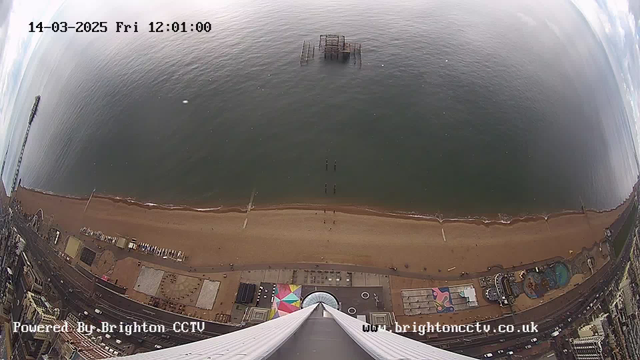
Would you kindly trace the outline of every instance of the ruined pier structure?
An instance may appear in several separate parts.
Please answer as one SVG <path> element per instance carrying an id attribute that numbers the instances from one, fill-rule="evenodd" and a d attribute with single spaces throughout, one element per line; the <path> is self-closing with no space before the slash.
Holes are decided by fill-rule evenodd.
<path id="1" fill-rule="evenodd" d="M 353 63 L 361 66 L 361 43 L 348 43 L 343 35 L 320 35 L 318 49 L 319 47 L 319 53 L 323 54 L 325 59 L 345 61 L 353 60 Z M 314 58 L 315 54 L 315 46 L 312 46 L 310 41 L 304 41 L 303 44 L 300 60 L 301 65 L 306 65 L 310 58 Z"/>

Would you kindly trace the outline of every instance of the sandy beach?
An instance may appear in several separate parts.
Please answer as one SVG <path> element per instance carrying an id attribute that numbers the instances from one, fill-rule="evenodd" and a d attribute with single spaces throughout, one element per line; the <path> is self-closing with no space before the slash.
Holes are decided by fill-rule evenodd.
<path id="1" fill-rule="evenodd" d="M 559 257 L 569 257 L 571 251 L 576 253 L 602 240 L 604 232 L 625 208 L 629 201 L 612 211 L 565 214 L 508 223 L 473 221 L 446 221 L 442 223 L 437 220 L 386 215 L 368 214 L 359 209 L 331 208 L 308 209 L 286 206 L 282 208 L 253 208 L 248 215 L 241 209 L 224 209 L 205 212 L 185 209 L 164 209 L 95 195 L 86 210 L 87 199 L 71 198 L 19 188 L 17 198 L 28 213 L 34 213 L 40 208 L 44 210 L 45 223 L 61 228 L 67 235 L 78 233 L 83 225 L 110 235 L 130 237 L 155 245 L 184 251 L 189 258 L 187 264 L 191 266 L 215 266 L 232 263 L 240 265 L 268 264 L 276 268 L 278 264 L 297 263 L 301 262 L 347 264 L 383 268 L 396 267 L 400 270 L 428 274 L 446 273 L 448 268 L 456 267 L 455 272 L 483 272 L 489 266 L 500 265 L 508 267 Z"/>

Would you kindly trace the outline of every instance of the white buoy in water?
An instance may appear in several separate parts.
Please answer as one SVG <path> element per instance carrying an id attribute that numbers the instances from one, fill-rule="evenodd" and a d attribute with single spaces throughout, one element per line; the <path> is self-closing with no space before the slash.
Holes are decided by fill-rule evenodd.
<path id="1" fill-rule="evenodd" d="M 188 102 L 188 100 L 183 100 L 183 104 L 187 104 Z"/>

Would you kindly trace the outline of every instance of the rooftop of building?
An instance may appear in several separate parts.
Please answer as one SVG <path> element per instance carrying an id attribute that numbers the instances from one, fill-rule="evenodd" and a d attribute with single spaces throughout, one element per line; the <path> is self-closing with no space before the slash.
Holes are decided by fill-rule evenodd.
<path id="1" fill-rule="evenodd" d="M 69 332 L 59 332 L 59 339 L 61 343 L 67 343 L 74 347 L 81 356 L 86 359 L 102 359 L 114 357 L 115 355 L 102 347 L 83 334 L 79 332 L 74 327 L 69 327 Z M 62 326 L 65 322 L 57 320 L 53 323 Z"/>
<path id="2" fill-rule="evenodd" d="M 45 298 L 40 295 L 31 292 L 27 292 L 27 299 L 31 299 L 31 300 L 39 311 L 45 315 L 53 316 L 55 315 L 53 311 L 52 306 L 47 302 Z"/>

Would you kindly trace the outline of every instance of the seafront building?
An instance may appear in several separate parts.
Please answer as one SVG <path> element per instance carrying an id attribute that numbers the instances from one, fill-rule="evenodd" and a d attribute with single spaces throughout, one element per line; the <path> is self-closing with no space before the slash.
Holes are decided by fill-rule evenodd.
<path id="1" fill-rule="evenodd" d="M 27 254 L 24 251 L 21 255 L 22 273 L 21 273 L 24 280 L 24 283 L 28 291 L 38 294 L 42 294 L 44 284 L 43 281 L 38 274 L 37 274 L 28 258 Z"/>
<path id="2" fill-rule="evenodd" d="M 42 358 L 47 359 L 74 360 L 91 360 L 111 358 L 120 355 L 120 354 L 107 346 L 101 346 L 95 339 L 93 340 L 88 336 L 78 331 L 75 327 L 71 326 L 70 331 L 53 334 L 51 347 L 47 354 Z M 62 325 L 65 323 L 58 320 L 53 324 Z"/>
<path id="3" fill-rule="evenodd" d="M 53 325 L 59 314 L 59 309 L 55 308 L 49 304 L 45 298 L 40 295 L 31 292 L 27 292 L 23 302 L 22 316 L 17 320 L 13 320 L 24 325 L 31 325 L 35 326 L 42 325 Z M 36 358 L 49 350 L 53 334 L 50 332 L 18 332 L 13 334 L 19 336 L 18 346 L 15 346 L 15 356 L 19 356 L 25 354 Z"/>
<path id="4" fill-rule="evenodd" d="M 607 318 L 608 314 L 604 313 L 601 314 L 588 324 L 584 326 L 578 330 L 578 334 L 580 338 L 585 338 L 595 336 L 604 336 L 608 333 L 608 329 Z"/>
<path id="5" fill-rule="evenodd" d="M 614 353 L 620 358 L 631 359 L 640 359 L 640 319 L 638 318 L 640 293 L 640 276 L 640 254 L 638 230 L 637 228 L 633 236 L 633 247 L 630 256 L 630 260 L 628 264 L 624 269 L 613 291 L 608 305 L 611 317 L 611 331 L 605 331 L 610 337 L 609 343 L 612 345 Z"/>
<path id="6" fill-rule="evenodd" d="M 588 337 L 576 339 L 572 339 L 571 343 L 573 354 L 576 360 L 604 360 L 603 349 L 602 345 L 604 338 L 603 336 L 592 336 Z"/>

